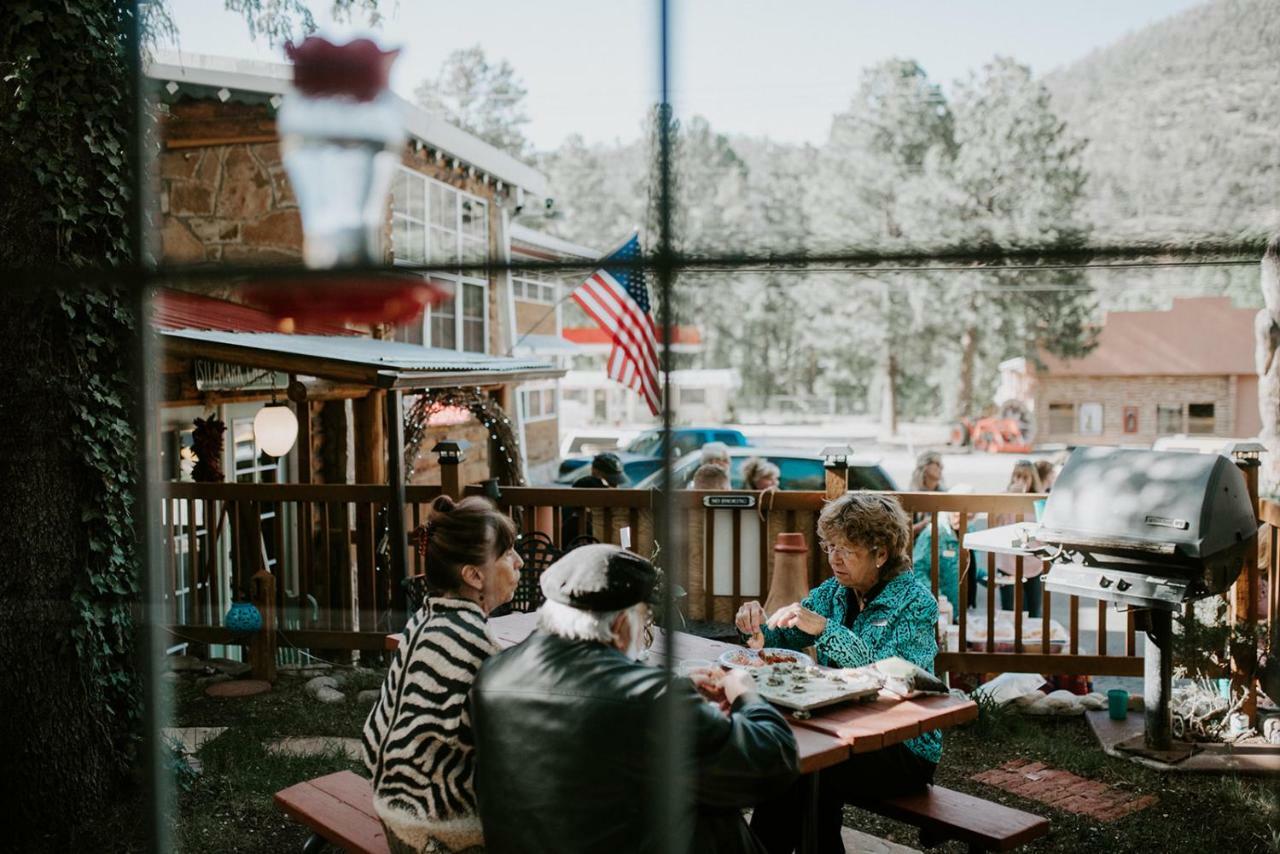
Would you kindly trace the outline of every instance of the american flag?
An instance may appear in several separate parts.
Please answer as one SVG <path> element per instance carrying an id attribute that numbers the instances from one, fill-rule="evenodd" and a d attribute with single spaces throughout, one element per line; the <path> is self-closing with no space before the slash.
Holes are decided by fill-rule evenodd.
<path id="1" fill-rule="evenodd" d="M 611 267 L 609 261 L 637 261 L 641 253 L 637 234 L 633 235 L 622 247 L 604 259 L 603 265 L 571 293 L 574 299 L 612 338 L 612 348 L 607 365 L 607 376 L 629 387 L 642 396 L 655 416 L 660 412 L 660 392 L 655 325 L 651 313 L 651 304 L 643 270 L 636 267 Z"/>

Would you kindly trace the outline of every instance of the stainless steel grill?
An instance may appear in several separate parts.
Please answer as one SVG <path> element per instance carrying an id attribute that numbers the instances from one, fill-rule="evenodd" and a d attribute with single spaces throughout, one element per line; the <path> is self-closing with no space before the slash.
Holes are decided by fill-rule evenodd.
<path id="1" fill-rule="evenodd" d="M 1076 448 L 1055 483 L 1039 522 L 1004 526 L 965 537 L 968 548 L 1040 557 L 1049 564 L 1044 584 L 1048 590 L 1111 601 L 1137 610 L 1137 623 L 1150 638 L 1144 653 L 1145 732 L 1142 738 L 1122 748 L 1175 760 L 1190 754 L 1191 747 L 1173 745 L 1169 705 L 1172 671 L 1172 611 L 1184 602 L 1224 592 L 1235 582 L 1258 532 L 1255 509 L 1246 478 L 1236 463 L 1222 455 L 1104 448 Z"/>

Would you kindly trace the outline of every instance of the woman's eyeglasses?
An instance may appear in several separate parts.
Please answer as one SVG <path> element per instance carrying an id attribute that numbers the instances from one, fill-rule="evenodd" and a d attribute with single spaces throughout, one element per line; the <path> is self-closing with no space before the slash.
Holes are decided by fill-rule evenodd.
<path id="1" fill-rule="evenodd" d="M 837 546 L 832 543 L 824 541 L 819 541 L 818 545 L 826 554 L 830 558 L 838 554 L 842 559 L 847 560 L 851 558 L 853 554 L 853 550 L 848 547 Z"/>

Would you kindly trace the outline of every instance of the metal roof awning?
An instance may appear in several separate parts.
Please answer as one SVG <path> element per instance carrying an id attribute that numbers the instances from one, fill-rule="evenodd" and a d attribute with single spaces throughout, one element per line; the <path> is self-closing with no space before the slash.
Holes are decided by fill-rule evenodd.
<path id="1" fill-rule="evenodd" d="M 584 350 L 581 346 L 558 335 L 536 334 L 527 334 L 515 345 L 514 352 L 521 355 L 538 355 L 565 356 L 581 354 Z"/>
<path id="2" fill-rule="evenodd" d="M 425 347 L 419 345 L 361 337 L 270 333 L 233 332 L 193 329 L 159 330 L 165 353 L 178 357 L 206 359 L 388 389 L 405 390 L 499 384 L 562 377 L 565 371 L 547 363 L 527 358 L 514 358 Z"/>

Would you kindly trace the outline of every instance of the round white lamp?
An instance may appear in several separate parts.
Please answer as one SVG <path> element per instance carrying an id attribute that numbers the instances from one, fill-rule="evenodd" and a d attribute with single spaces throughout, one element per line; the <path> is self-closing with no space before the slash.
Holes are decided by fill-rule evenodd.
<path id="1" fill-rule="evenodd" d="M 273 401 L 262 408 L 254 417 L 254 432 L 256 443 L 262 452 L 273 457 L 281 457 L 287 454 L 293 446 L 297 436 L 298 424 L 295 414 L 287 403 Z"/>

